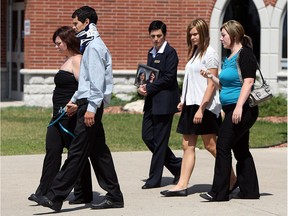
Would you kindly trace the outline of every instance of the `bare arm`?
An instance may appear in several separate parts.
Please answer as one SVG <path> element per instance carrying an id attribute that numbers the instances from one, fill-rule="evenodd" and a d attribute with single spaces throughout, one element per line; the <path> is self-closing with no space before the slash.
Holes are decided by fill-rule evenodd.
<path id="1" fill-rule="evenodd" d="M 245 78 L 243 81 L 243 83 L 238 100 L 235 108 L 233 112 L 232 118 L 232 122 L 236 124 L 237 124 L 240 122 L 241 122 L 243 107 L 244 104 L 247 100 L 251 92 L 251 89 L 254 83 L 254 78 Z"/>
<path id="2" fill-rule="evenodd" d="M 78 56 L 74 56 L 72 62 L 72 71 L 76 80 L 78 81 L 79 77 L 80 68 L 80 64 L 82 57 L 82 55 L 76 55 Z"/>
<path id="3" fill-rule="evenodd" d="M 200 72 L 201 75 L 206 78 L 211 80 L 214 84 L 216 88 L 217 89 L 221 89 L 221 85 L 219 79 L 217 78 L 218 76 L 218 72 L 217 75 L 214 75 L 211 71 L 211 69 L 207 70 L 203 70 L 203 68 Z"/>
<path id="4" fill-rule="evenodd" d="M 202 99 L 202 101 L 197 112 L 195 114 L 193 121 L 196 125 L 196 123 L 201 123 L 202 121 L 203 115 L 205 110 L 207 106 L 210 102 L 212 97 L 213 97 L 216 87 L 212 79 L 207 79 L 207 87 L 204 93 L 204 95 Z M 211 68 L 213 69 L 209 69 L 209 73 L 215 77 L 218 75 L 218 69 L 216 68 Z"/>

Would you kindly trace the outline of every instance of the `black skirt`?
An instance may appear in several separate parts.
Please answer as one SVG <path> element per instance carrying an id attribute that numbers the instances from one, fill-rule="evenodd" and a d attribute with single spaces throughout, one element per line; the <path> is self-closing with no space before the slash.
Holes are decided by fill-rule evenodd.
<path id="1" fill-rule="evenodd" d="M 217 116 L 209 110 L 205 109 L 203 116 L 202 123 L 198 124 L 194 124 L 193 121 L 195 114 L 197 111 L 199 107 L 199 105 L 191 105 L 187 106 L 184 103 L 183 107 L 176 131 L 181 134 L 187 134 L 192 135 L 192 134 L 196 135 L 215 134 L 217 135 L 222 122 L 221 114 L 220 113 L 218 119 Z"/>

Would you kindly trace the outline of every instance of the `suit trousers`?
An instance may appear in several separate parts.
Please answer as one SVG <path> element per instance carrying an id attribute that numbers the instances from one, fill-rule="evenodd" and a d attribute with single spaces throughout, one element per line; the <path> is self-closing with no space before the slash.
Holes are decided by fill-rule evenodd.
<path id="1" fill-rule="evenodd" d="M 87 163 L 87 158 L 89 157 L 99 184 L 101 188 L 107 191 L 106 198 L 112 201 L 119 202 L 123 202 L 123 197 L 118 181 L 111 153 L 105 141 L 105 135 L 102 123 L 103 105 L 99 108 L 97 110 L 95 117 L 95 124 L 91 127 L 85 127 L 84 118 L 87 108 L 87 103 L 83 103 L 78 106 L 76 127 L 74 132 L 76 136 L 71 143 L 67 159 L 59 172 L 54 179 L 53 183 L 50 190 L 47 194 L 47 197 L 55 203 L 62 203 L 72 190 L 78 178 L 82 173 L 84 168 Z"/>
<path id="2" fill-rule="evenodd" d="M 65 148 L 69 149 L 71 143 L 73 138 L 71 135 L 62 130 L 58 123 L 56 123 L 51 126 L 47 128 L 45 146 L 46 144 L 46 152 L 45 157 L 43 163 L 42 173 L 39 185 L 35 193 L 37 196 L 41 196 L 45 195 L 50 188 L 52 184 L 54 178 L 60 170 L 62 158 L 63 149 Z M 87 170 L 87 177 L 80 181 L 74 186 L 74 190 L 76 190 L 84 196 L 86 197 L 92 196 L 92 190 L 91 175 L 90 170 Z M 61 119 L 60 121 L 64 128 L 68 129 L 68 130 L 73 132 L 75 127 L 76 121 L 76 116 L 70 119 L 66 118 L 67 119 Z M 87 167 L 91 168 L 89 162 L 87 159 Z"/>
<path id="3" fill-rule="evenodd" d="M 144 113 L 143 117 L 142 128 L 142 138 L 149 150 L 153 153 L 150 166 L 149 177 L 146 182 L 146 186 L 147 185 L 154 187 L 159 187 L 161 184 L 161 180 L 164 166 L 175 176 L 180 175 L 181 165 L 182 159 L 176 157 L 172 151 L 168 146 L 172 123 L 174 114 L 164 115 L 152 115 L 152 111 L 149 110 Z"/>
<path id="4" fill-rule="evenodd" d="M 253 158 L 249 150 L 249 130 L 253 125 L 257 119 L 258 115 L 258 106 L 250 108 L 249 105 L 244 105 L 242 115 L 241 122 L 237 124 L 232 123 L 232 117 L 235 106 L 235 104 L 224 106 L 222 108 L 225 113 L 225 117 L 220 129 L 216 147 L 217 148 L 217 152 L 215 164 L 214 177 L 212 189 L 209 193 L 216 201 L 229 201 L 229 190 L 232 161 L 231 148 L 237 161 L 236 168 L 237 179 L 240 190 L 241 198 L 259 198 L 259 188 L 256 170 Z"/>

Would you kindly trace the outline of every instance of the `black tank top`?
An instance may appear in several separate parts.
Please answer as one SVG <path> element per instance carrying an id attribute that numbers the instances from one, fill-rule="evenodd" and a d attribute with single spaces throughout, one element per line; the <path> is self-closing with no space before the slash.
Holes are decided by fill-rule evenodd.
<path id="1" fill-rule="evenodd" d="M 67 71 L 61 70 L 59 70 L 57 74 L 56 74 L 54 78 L 54 82 L 56 86 L 54 90 L 52 99 L 53 103 L 53 114 L 54 118 L 59 115 L 59 110 L 61 107 L 64 108 L 66 104 L 67 104 L 74 94 L 78 87 L 78 83 L 73 74 Z"/>

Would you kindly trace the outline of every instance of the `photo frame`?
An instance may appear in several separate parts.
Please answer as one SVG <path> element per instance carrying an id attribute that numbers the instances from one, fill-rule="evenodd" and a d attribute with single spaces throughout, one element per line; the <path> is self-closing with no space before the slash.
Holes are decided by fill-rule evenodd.
<path id="1" fill-rule="evenodd" d="M 134 85 L 138 87 L 141 85 L 145 84 L 149 82 L 151 83 L 158 79 L 159 71 L 158 69 L 148 66 L 144 64 L 138 64 L 138 67 L 135 79 Z"/>

